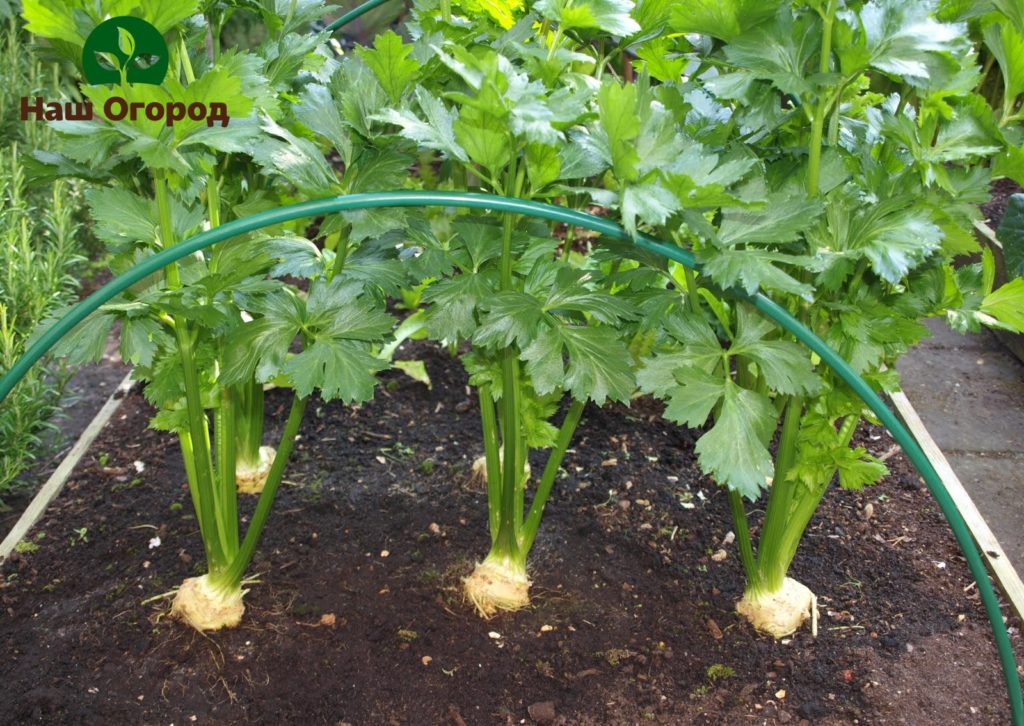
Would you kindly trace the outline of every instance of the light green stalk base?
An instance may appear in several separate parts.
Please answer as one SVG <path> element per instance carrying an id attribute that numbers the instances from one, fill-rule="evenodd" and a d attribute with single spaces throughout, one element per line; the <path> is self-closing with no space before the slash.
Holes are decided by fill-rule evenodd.
<path id="1" fill-rule="evenodd" d="M 491 618 L 500 611 L 515 611 L 529 605 L 529 588 L 531 583 L 527 576 L 525 565 L 506 558 L 490 555 L 483 562 L 477 564 L 472 574 L 464 579 L 464 594 L 483 618 Z"/>
<path id="2" fill-rule="evenodd" d="M 786 576 L 780 589 L 774 592 L 756 591 L 748 590 L 737 604 L 736 611 L 743 616 L 758 630 L 779 639 L 793 634 L 808 618 L 812 618 L 812 630 L 816 631 L 817 610 L 816 597 L 812 591 L 801 583 Z"/>
<path id="3" fill-rule="evenodd" d="M 172 603 L 171 614 L 187 623 L 199 631 L 209 631 L 236 627 L 240 622 L 245 609 L 242 600 L 244 593 L 240 586 L 229 588 L 215 587 L 207 574 L 199 577 L 189 578 L 184 581 L 176 594 Z"/>
<path id="4" fill-rule="evenodd" d="M 261 446 L 259 450 L 259 461 L 255 464 L 239 460 L 236 464 L 236 477 L 237 491 L 242 494 L 260 494 L 263 490 L 276 454 L 275 448 L 268 446 Z"/>

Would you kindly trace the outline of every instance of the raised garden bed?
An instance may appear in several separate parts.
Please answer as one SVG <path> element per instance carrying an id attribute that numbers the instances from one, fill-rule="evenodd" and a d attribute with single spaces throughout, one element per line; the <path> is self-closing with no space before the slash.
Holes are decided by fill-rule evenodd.
<path id="1" fill-rule="evenodd" d="M 805 629 L 780 643 L 758 635 L 732 611 L 743 586 L 734 544 L 727 544 L 728 505 L 723 492 L 699 472 L 691 453 L 695 435 L 662 422 L 658 404 L 639 398 L 630 406 L 587 407 L 535 547 L 533 607 L 484 622 L 463 602 L 459 580 L 473 568 L 466 554 L 485 550 L 485 494 L 466 485 L 471 460 L 481 449 L 479 423 L 460 363 L 424 342 L 405 349 L 425 361 L 433 389 L 391 372 L 372 403 L 357 408 L 313 403 L 253 571 L 267 577 L 252 586 L 242 627 L 203 636 L 166 616 L 167 599 L 142 604 L 198 572 L 202 558 L 179 452 L 170 436 L 145 429 L 152 409 L 134 391 L 35 531 L 30 545 L 2 566 L 5 713 L 12 722 L 437 724 L 556 723 L 1006 723 L 1006 698 L 986 620 L 946 523 L 886 435 L 867 429 L 857 436 L 876 455 L 889 454 L 890 477 L 861 493 L 834 491 L 825 500 L 794 563 L 794 573 L 819 594 L 820 620 L 817 640 Z M 286 396 L 271 392 L 266 405 L 270 435 L 279 433 Z"/>
<path id="2" fill-rule="evenodd" d="M 896 390 L 895 361 L 926 333 L 922 320 L 941 316 L 957 330 L 1024 329 L 1022 281 L 995 289 L 995 258 L 956 268 L 953 258 L 973 253 L 977 206 L 993 178 L 1019 175 L 1017 70 L 1006 62 L 1024 43 L 1019 16 L 918 3 L 737 3 L 550 0 L 536 3 L 412 2 L 404 24 L 343 55 L 315 30 L 327 11 L 314 2 L 148 4 L 23 2 L 26 28 L 85 72 L 80 90 L 104 116 L 59 126 L 57 150 L 36 159 L 41 174 L 71 174 L 85 184 L 93 224 L 120 275 L 40 334 L 0 381 L 0 399 L 48 350 L 78 363 L 99 356 L 111 325 L 120 321 L 121 354 L 147 388 L 134 392 L 48 515 L 4 566 L 7 709 L 19 721 L 426 723 L 1004 722 L 1008 687 L 1013 724 L 1024 725 L 1014 652 L 980 558 L 935 468 L 878 395 Z M 266 28 L 266 40 L 244 50 L 222 44 L 232 19 Z M 926 480 L 944 519 L 889 437 L 860 423 L 882 421 Z M 978 599 L 984 603 L 1008 682 L 1002 683 Z M 327 27 L 334 32 L 382 1 L 372 0 Z M 36 100 L 37 122 L 60 114 Z M 258 505 L 235 492 L 263 489 Z"/>

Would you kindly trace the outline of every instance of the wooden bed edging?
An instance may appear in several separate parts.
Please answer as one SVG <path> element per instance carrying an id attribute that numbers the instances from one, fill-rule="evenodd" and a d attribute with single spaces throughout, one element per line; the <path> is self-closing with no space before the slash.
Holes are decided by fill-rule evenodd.
<path id="1" fill-rule="evenodd" d="M 133 384 L 130 372 L 120 383 L 34 498 L 10 531 L 0 544 L 0 562 L 6 560 L 17 544 L 23 540 L 42 516 L 51 502 L 60 492 L 76 466 L 106 424 L 117 410 Z"/>

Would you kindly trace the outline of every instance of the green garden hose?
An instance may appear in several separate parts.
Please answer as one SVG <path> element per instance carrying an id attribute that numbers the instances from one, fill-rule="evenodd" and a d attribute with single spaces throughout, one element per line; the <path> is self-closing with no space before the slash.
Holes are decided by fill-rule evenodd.
<path id="1" fill-rule="evenodd" d="M 688 251 L 643 235 L 633 238 L 620 226 L 607 219 L 549 204 L 482 193 L 397 191 L 348 195 L 310 201 L 273 209 L 232 221 L 200 234 L 156 254 L 115 278 L 78 304 L 44 333 L 0 380 L 0 404 L 33 364 L 66 334 L 112 298 L 169 264 L 217 243 L 255 230 L 305 217 L 376 208 L 433 206 L 479 209 L 529 216 L 586 228 L 620 240 L 631 241 L 640 248 L 673 260 L 691 269 L 700 271 L 695 259 Z M 992 628 L 1004 675 L 1014 726 L 1024 726 L 1024 703 L 1015 659 L 1007 630 L 985 567 L 964 520 L 934 468 L 913 436 L 873 389 L 825 342 L 782 307 L 760 293 L 749 295 L 737 290 L 736 295 L 747 300 L 757 309 L 818 354 L 824 363 L 834 370 L 869 407 L 889 431 L 923 478 L 951 528 L 975 580 Z"/>
<path id="2" fill-rule="evenodd" d="M 328 25 L 325 30 L 331 34 L 340 28 L 355 20 L 364 14 L 388 2 L 388 0 L 369 0 L 369 1 L 357 6 Z"/>

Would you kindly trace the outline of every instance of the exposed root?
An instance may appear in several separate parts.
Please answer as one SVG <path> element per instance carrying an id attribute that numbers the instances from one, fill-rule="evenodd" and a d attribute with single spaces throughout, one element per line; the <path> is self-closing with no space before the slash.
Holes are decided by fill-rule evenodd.
<path id="1" fill-rule="evenodd" d="M 476 458 L 473 462 L 467 484 L 470 489 L 486 490 L 487 484 L 487 465 L 486 456 L 481 456 Z M 524 467 L 524 482 L 529 480 L 531 473 L 530 464 L 527 462 Z M 503 450 L 499 450 L 499 462 L 503 464 Z"/>
<path id="2" fill-rule="evenodd" d="M 736 607 L 737 612 L 743 616 L 757 629 L 778 639 L 790 635 L 800 628 L 804 621 L 816 614 L 816 598 L 813 592 L 799 581 L 786 577 L 781 588 L 775 593 L 756 593 L 746 592 Z"/>
<path id="3" fill-rule="evenodd" d="M 236 465 L 236 476 L 237 492 L 244 494 L 260 494 L 263 490 L 276 454 L 275 449 L 270 446 L 261 446 L 259 452 L 259 462 L 255 467 L 240 463 Z"/>
<path id="4" fill-rule="evenodd" d="M 486 488 L 487 476 L 487 464 L 485 455 L 476 458 L 473 462 L 467 484 L 472 489 L 482 489 Z"/>
<path id="5" fill-rule="evenodd" d="M 463 580 L 465 597 L 471 602 L 482 617 L 489 618 L 501 611 L 514 611 L 530 605 L 529 594 L 530 582 L 524 570 L 489 559 L 477 564 L 472 574 Z"/>
<path id="6" fill-rule="evenodd" d="M 172 601 L 171 614 L 200 631 L 208 631 L 234 627 L 240 623 L 244 610 L 243 597 L 244 591 L 239 587 L 234 590 L 225 591 L 212 585 L 207 574 L 203 576 L 185 579 Z"/>

